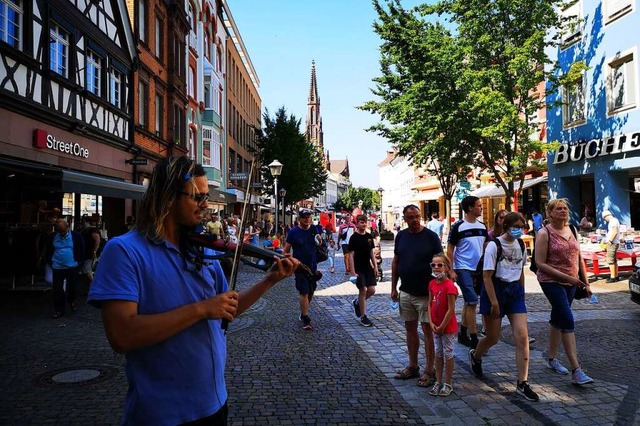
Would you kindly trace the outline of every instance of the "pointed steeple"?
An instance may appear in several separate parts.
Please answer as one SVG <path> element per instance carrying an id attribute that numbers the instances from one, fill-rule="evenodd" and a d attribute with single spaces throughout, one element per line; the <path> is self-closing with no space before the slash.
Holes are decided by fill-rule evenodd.
<path id="1" fill-rule="evenodd" d="M 306 130 L 307 140 L 315 145 L 318 151 L 318 155 L 324 156 L 323 152 L 324 150 L 323 139 L 322 120 L 320 112 L 320 98 L 318 95 L 315 64 L 315 61 L 312 61 L 310 87 L 308 102 L 308 106 L 306 122 Z"/>
<path id="2" fill-rule="evenodd" d="M 308 101 L 308 104 L 315 103 L 319 104 L 320 100 L 318 94 L 316 77 L 315 62 L 316 61 L 312 60 L 311 76 L 310 85 L 310 89 Z"/>

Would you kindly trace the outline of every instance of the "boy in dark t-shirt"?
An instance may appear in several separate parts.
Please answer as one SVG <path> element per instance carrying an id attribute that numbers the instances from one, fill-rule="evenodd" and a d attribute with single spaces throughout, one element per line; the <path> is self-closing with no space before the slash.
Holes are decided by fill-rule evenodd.
<path id="1" fill-rule="evenodd" d="M 357 278 L 355 283 L 359 291 L 358 297 L 352 303 L 355 315 L 359 318 L 361 325 L 368 327 L 373 325 L 366 315 L 366 300 L 375 294 L 376 279 L 378 273 L 377 268 L 374 268 L 375 262 L 375 258 L 373 252 L 374 244 L 372 235 L 366 232 L 367 222 L 367 216 L 363 214 L 356 217 L 356 230 L 349 240 L 349 255 L 351 258 L 349 264 L 352 269 L 349 273 Z"/>

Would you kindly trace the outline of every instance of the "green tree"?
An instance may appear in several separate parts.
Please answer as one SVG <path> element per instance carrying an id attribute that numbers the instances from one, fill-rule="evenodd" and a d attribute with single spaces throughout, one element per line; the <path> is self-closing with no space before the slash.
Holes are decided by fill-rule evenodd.
<path id="1" fill-rule="evenodd" d="M 381 48 L 381 76 L 375 79 L 377 86 L 373 92 L 381 100 L 364 104 L 361 108 L 381 115 L 381 122 L 370 129 L 386 137 L 416 165 L 424 165 L 440 179 L 444 194 L 449 198 L 454 194 L 456 181 L 464 179 L 470 166 L 475 165 L 492 171 L 505 192 L 509 208 L 514 195 L 514 180 L 521 179 L 532 164 L 533 154 L 549 147 L 531 136 L 537 129 L 537 124 L 531 122 L 530 117 L 541 106 L 536 86 L 545 79 L 544 64 L 551 63 L 544 49 L 558 41 L 546 35 L 562 24 L 557 9 L 563 0 L 443 0 L 434 5 L 424 5 L 408 10 L 403 9 L 399 0 L 388 1 L 385 8 L 376 0 L 373 4 L 380 18 L 373 26 L 383 41 Z M 438 20 L 450 21 L 447 27 Z M 455 27 L 455 32 L 446 28 Z"/>
<path id="2" fill-rule="evenodd" d="M 327 173 L 323 163 L 323 158 L 314 145 L 306 141 L 305 135 L 300 132 L 300 120 L 293 115 L 288 116 L 285 108 L 281 107 L 272 119 L 267 109 L 263 115 L 264 127 L 262 136 L 257 143 L 259 156 L 261 163 L 260 175 L 262 179 L 264 193 L 272 196 L 274 179 L 268 166 L 275 158 L 283 164 L 282 173 L 278 179 L 279 187 L 286 187 L 286 199 L 297 201 L 310 198 L 319 195 L 325 188 Z"/>
<path id="3" fill-rule="evenodd" d="M 378 193 L 371 189 L 363 187 L 350 187 L 347 191 L 339 196 L 337 201 L 334 205 L 335 210 L 342 210 L 351 211 L 359 206 L 359 201 L 362 201 L 362 211 L 368 211 L 380 209 L 380 198 Z"/>

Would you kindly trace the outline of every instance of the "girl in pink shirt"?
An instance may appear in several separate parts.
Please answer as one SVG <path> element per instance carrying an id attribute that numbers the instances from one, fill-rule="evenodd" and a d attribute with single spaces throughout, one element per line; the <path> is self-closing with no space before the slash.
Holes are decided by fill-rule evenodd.
<path id="1" fill-rule="evenodd" d="M 459 292 L 450 278 L 451 268 L 450 261 L 443 252 L 432 257 L 431 265 L 433 278 L 429 284 L 429 294 L 428 309 L 430 324 L 434 336 L 436 373 L 436 382 L 428 394 L 435 396 L 449 396 L 453 390 L 451 385 L 454 363 L 454 345 L 457 335 L 458 326 L 455 314 L 455 301 Z"/>

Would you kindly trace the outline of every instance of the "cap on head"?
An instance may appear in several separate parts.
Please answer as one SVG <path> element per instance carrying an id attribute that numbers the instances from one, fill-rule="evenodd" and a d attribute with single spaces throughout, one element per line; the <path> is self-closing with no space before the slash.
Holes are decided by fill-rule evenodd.
<path id="1" fill-rule="evenodd" d="M 602 213 L 602 217 L 603 219 L 607 217 L 608 216 L 612 216 L 612 213 L 608 210 L 604 210 Z"/>
<path id="2" fill-rule="evenodd" d="M 298 215 L 301 217 L 308 217 L 312 215 L 313 213 L 312 209 L 302 208 L 298 211 Z"/>

